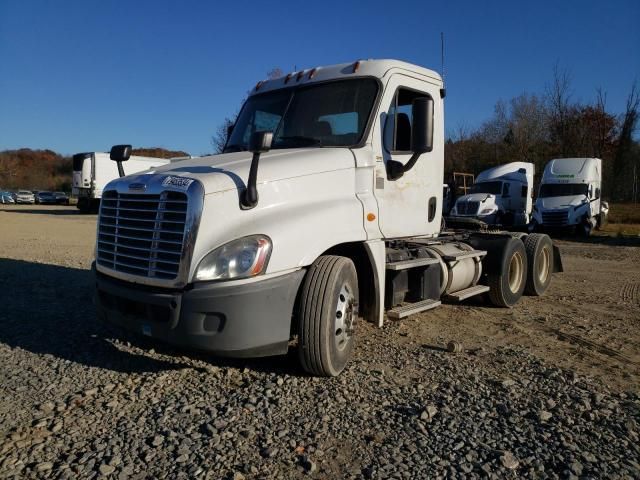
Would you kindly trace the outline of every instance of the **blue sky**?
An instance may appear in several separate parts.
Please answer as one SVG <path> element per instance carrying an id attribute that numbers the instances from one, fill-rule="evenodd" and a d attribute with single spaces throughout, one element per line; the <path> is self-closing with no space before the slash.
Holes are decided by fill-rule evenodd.
<path id="1" fill-rule="evenodd" d="M 67 154 L 83 151 L 108 150 L 115 143 L 182 149 L 196 155 L 212 151 L 210 137 L 225 116 L 233 115 L 246 91 L 275 66 L 287 71 L 366 58 L 397 58 L 440 70 L 440 31 L 446 32 L 446 125 L 449 132 L 461 125 L 474 128 L 491 115 L 497 99 L 508 99 L 523 92 L 543 93 L 556 63 L 571 74 L 574 99 L 591 101 L 597 86 L 606 90 L 609 110 L 621 113 L 634 78 L 640 80 L 640 0 L 495 2 L 363 1 L 234 2 L 75 0 L 60 1 L 0 0 L 0 149 L 24 147 L 49 148 Z"/>

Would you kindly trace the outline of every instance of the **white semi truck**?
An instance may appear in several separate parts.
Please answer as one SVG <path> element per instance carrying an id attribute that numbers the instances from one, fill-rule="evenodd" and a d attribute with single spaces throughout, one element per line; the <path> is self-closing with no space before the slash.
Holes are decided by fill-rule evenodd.
<path id="1" fill-rule="evenodd" d="M 78 198 L 77 208 L 82 212 L 97 211 L 104 188 L 109 182 L 119 177 L 119 172 L 117 166 L 109 157 L 109 153 L 95 152 L 73 154 L 72 195 Z M 132 156 L 127 164 L 126 169 L 127 174 L 136 173 L 170 163 L 172 160 L 150 157 Z"/>
<path id="2" fill-rule="evenodd" d="M 609 209 L 607 202 L 601 200 L 602 164 L 601 158 L 564 158 L 550 160 L 545 167 L 534 209 L 531 229 L 535 231 L 542 230 L 552 231 L 565 230 L 588 236 L 594 228 L 598 228 L 606 224 Z"/>
<path id="3" fill-rule="evenodd" d="M 478 175 L 470 193 L 457 198 L 454 206 L 450 213 L 450 217 L 474 218 L 491 225 L 501 225 L 507 227 L 523 227 L 529 224 L 531 217 L 533 202 L 534 164 L 524 162 L 512 162 L 485 170 Z"/>
<path id="4" fill-rule="evenodd" d="M 198 158 L 113 180 L 104 190 L 98 223 L 95 270 L 97 312 L 101 319 L 179 346 L 239 357 L 283 354 L 294 340 L 303 368 L 314 375 L 335 376 L 343 370 L 353 350 L 358 317 L 382 326 L 385 318 L 398 319 L 439 306 L 442 300 L 459 301 L 483 293 L 496 306 L 512 307 L 524 293 L 540 295 L 548 288 L 553 271 L 561 271 L 560 254 L 547 235 L 460 231 L 441 232 L 444 151 L 443 82 L 436 72 L 396 60 L 369 60 L 305 70 L 256 84 L 242 108 L 223 154 Z M 130 145 L 113 146 L 111 156 L 119 165 L 129 157 Z"/>

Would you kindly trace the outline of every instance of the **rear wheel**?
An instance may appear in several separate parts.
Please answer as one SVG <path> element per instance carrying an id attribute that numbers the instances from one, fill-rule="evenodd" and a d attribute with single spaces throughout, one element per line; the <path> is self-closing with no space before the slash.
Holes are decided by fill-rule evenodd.
<path id="1" fill-rule="evenodd" d="M 551 274 L 554 269 L 553 245 L 551 240 L 547 235 L 541 234 L 530 234 L 524 240 L 524 244 L 527 255 L 528 265 L 528 270 L 525 291 L 527 295 L 541 296 L 546 290 L 551 282 Z"/>
<path id="2" fill-rule="evenodd" d="M 488 284 L 490 288 L 489 293 L 489 299 L 493 305 L 501 307 L 512 307 L 521 297 L 524 291 L 527 277 L 527 260 L 526 253 L 523 242 L 519 239 L 515 238 L 511 238 L 505 245 L 505 250 L 499 271 L 495 273 L 491 273 L 487 275 Z"/>
<path id="3" fill-rule="evenodd" d="M 356 269 L 352 261 L 346 257 L 334 256 L 321 256 L 316 260 L 307 273 L 303 284 L 298 313 L 298 351 L 302 367 L 311 374 L 321 376 L 337 376 L 347 364 L 354 346 L 354 332 L 355 322 L 358 315 L 358 286 Z"/>

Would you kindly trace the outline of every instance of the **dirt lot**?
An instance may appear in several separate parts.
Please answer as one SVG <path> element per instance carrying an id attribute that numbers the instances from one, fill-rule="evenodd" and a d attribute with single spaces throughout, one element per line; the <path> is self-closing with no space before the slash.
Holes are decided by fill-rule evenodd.
<path id="1" fill-rule="evenodd" d="M 91 274 L 96 216 L 79 215 L 73 207 L 0 206 L 0 393 L 0 477 L 85 478 L 113 475 L 122 477 L 290 478 L 312 474 L 322 478 L 423 478 L 451 476 L 488 477 L 518 476 L 564 478 L 640 475 L 638 444 L 640 352 L 640 241 L 600 237 L 587 242 L 559 241 L 566 273 L 555 275 L 550 291 L 542 297 L 526 297 L 512 310 L 491 308 L 480 301 L 442 307 L 401 322 L 389 322 L 382 330 L 360 323 L 355 360 L 339 379 L 319 380 L 304 376 L 295 364 L 295 355 L 268 360 L 224 361 L 208 356 L 177 351 L 97 323 L 91 302 Z M 572 417 L 571 422 L 545 432 L 546 413 Z M 466 353 L 452 356 L 441 349 L 450 339 L 463 343 Z M 590 421 L 600 431 L 596 438 L 589 431 Z"/>
<path id="2" fill-rule="evenodd" d="M 463 343 L 465 347 L 491 349 L 497 346 L 518 345 L 561 367 L 570 368 L 599 378 L 614 388 L 639 390 L 640 360 L 640 237 L 637 241 L 598 237 L 587 243 L 556 240 L 561 248 L 566 273 L 556 276 L 549 292 L 542 298 L 525 297 L 516 309 L 510 310 L 479 307 L 477 302 L 459 306 L 449 305 L 422 315 L 418 315 L 400 324 L 401 341 L 440 344 L 452 339 Z M 16 206 L 0 209 L 0 224 L 2 228 L 0 246 L 3 258 L 89 270 L 93 257 L 96 215 L 78 215 L 74 207 Z"/>

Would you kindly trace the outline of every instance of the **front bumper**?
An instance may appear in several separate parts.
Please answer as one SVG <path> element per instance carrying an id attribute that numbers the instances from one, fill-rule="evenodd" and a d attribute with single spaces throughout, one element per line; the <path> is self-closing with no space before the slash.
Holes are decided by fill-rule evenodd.
<path id="1" fill-rule="evenodd" d="M 305 272 L 301 270 L 295 272 L 254 282 L 235 284 L 220 282 L 193 284 L 179 291 L 156 288 L 141 287 L 95 272 L 96 289 L 95 298 L 98 317 L 108 322 L 177 346 L 212 352 L 218 355 L 234 357 L 256 357 L 282 354 L 286 353 L 291 331 L 291 323 L 296 295 Z"/>

